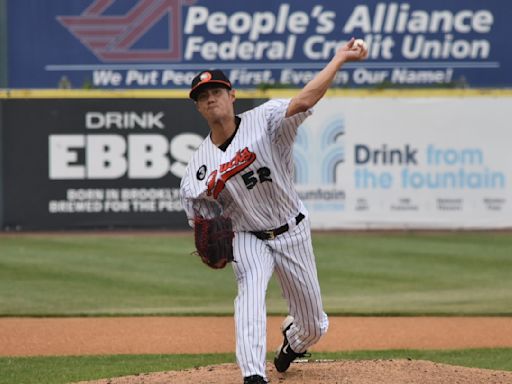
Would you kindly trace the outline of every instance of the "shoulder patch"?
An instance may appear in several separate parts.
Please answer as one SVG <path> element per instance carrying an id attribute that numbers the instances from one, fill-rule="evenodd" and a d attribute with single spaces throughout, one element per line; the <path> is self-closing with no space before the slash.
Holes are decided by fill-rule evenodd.
<path id="1" fill-rule="evenodd" d="M 197 179 L 199 180 L 203 180 L 205 177 L 207 172 L 207 168 L 206 165 L 203 165 L 197 170 L 196 175 Z"/>

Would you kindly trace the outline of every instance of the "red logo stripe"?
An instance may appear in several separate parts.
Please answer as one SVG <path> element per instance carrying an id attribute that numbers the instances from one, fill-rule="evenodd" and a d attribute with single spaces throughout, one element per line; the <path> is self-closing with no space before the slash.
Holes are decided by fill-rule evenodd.
<path id="1" fill-rule="evenodd" d="M 90 15 L 99 15 L 107 9 L 114 1 L 115 0 L 97 0 L 97 1 L 90 5 L 83 13 L 83 14 Z"/>
<path id="2" fill-rule="evenodd" d="M 184 3 L 188 4 L 190 0 L 140 0 L 127 14 L 120 16 L 100 16 L 115 0 L 97 0 L 79 16 L 60 16 L 56 18 L 77 38 L 85 45 L 99 58 L 104 61 L 171 61 L 180 59 L 181 53 L 181 8 Z M 169 23 L 168 49 L 129 49 L 163 17 L 168 17 Z"/>

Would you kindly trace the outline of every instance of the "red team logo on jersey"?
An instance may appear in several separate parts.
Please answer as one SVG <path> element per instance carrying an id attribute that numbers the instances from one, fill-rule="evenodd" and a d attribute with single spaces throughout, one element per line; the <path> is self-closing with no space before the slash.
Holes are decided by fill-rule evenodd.
<path id="1" fill-rule="evenodd" d="M 231 161 L 221 164 L 218 170 L 213 171 L 209 176 L 207 180 L 207 195 L 211 197 L 212 193 L 215 200 L 226 185 L 224 184 L 231 178 L 245 169 L 256 160 L 256 153 L 251 152 L 247 147 L 237 152 Z"/>

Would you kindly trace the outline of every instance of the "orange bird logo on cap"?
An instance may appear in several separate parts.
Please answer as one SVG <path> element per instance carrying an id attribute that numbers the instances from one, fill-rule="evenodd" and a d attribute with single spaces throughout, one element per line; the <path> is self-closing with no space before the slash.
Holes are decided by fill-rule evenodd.
<path id="1" fill-rule="evenodd" d="M 203 72 L 200 76 L 200 81 L 202 82 L 209 81 L 212 77 L 211 73 L 209 72 Z"/>

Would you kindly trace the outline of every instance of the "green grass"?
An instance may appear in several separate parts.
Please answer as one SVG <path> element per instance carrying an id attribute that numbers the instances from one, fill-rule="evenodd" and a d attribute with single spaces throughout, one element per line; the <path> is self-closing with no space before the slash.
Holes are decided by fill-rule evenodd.
<path id="1" fill-rule="evenodd" d="M 217 355 L 130 355 L 104 356 L 58 357 L 0 358 L 0 384 L 28 384 L 37 383 L 56 384 L 145 373 L 185 369 L 205 365 L 225 363 L 234 363 L 235 359 L 233 354 L 221 354 Z M 336 353 L 315 353 L 313 359 L 357 360 L 411 358 L 438 362 L 455 365 L 512 371 L 512 349 L 476 349 L 460 351 L 371 351 Z"/>
<path id="2" fill-rule="evenodd" d="M 0 236 L 0 316 L 57 316 L 207 314 L 231 314 L 236 287 L 231 267 L 217 272 L 202 265 L 198 258 L 190 255 L 193 250 L 192 236 L 167 234 L 151 235 L 136 234 L 130 235 L 108 234 L 100 236 L 86 235 L 52 234 L 51 235 Z M 442 234 L 412 233 L 380 234 L 314 233 L 314 245 L 325 306 L 328 314 L 397 315 L 439 314 L 450 315 L 512 315 L 512 236 L 502 233 L 447 233 Z M 148 372 L 182 369 L 203 365 L 234 361 L 234 355 L 162 355 L 0 358 L 0 383 L 64 383 Z M 512 349 L 480 349 L 460 351 L 379 351 L 315 354 L 314 358 L 349 359 L 404 358 L 422 359 L 458 365 L 512 371 Z M 273 279 L 268 290 L 268 310 L 274 314 L 285 314 L 286 308 L 277 283 Z"/>
<path id="3" fill-rule="evenodd" d="M 236 286 L 231 267 L 220 271 L 207 268 L 191 253 L 194 249 L 192 236 L 167 234 L 149 235 L 85 235 L 53 234 L 51 235 L 0 236 L 0 316 L 34 316 L 184 314 L 232 314 Z M 501 233 L 458 233 L 448 232 L 443 234 L 411 233 L 383 234 L 315 233 L 313 238 L 324 302 L 328 313 L 374 315 L 390 314 L 409 315 L 425 314 L 464 315 L 511 315 L 512 309 L 512 235 Z M 268 311 L 274 314 L 282 314 L 287 311 L 278 286 L 274 278 L 268 290 Z"/>
<path id="4" fill-rule="evenodd" d="M 512 314 L 512 308 L 512 255 L 512 236 L 505 234 L 479 233 L 447 233 L 443 234 L 415 234 L 365 235 L 317 236 L 315 240 L 322 287 L 327 294 L 324 299 L 326 307 L 336 313 L 387 314 Z"/>

